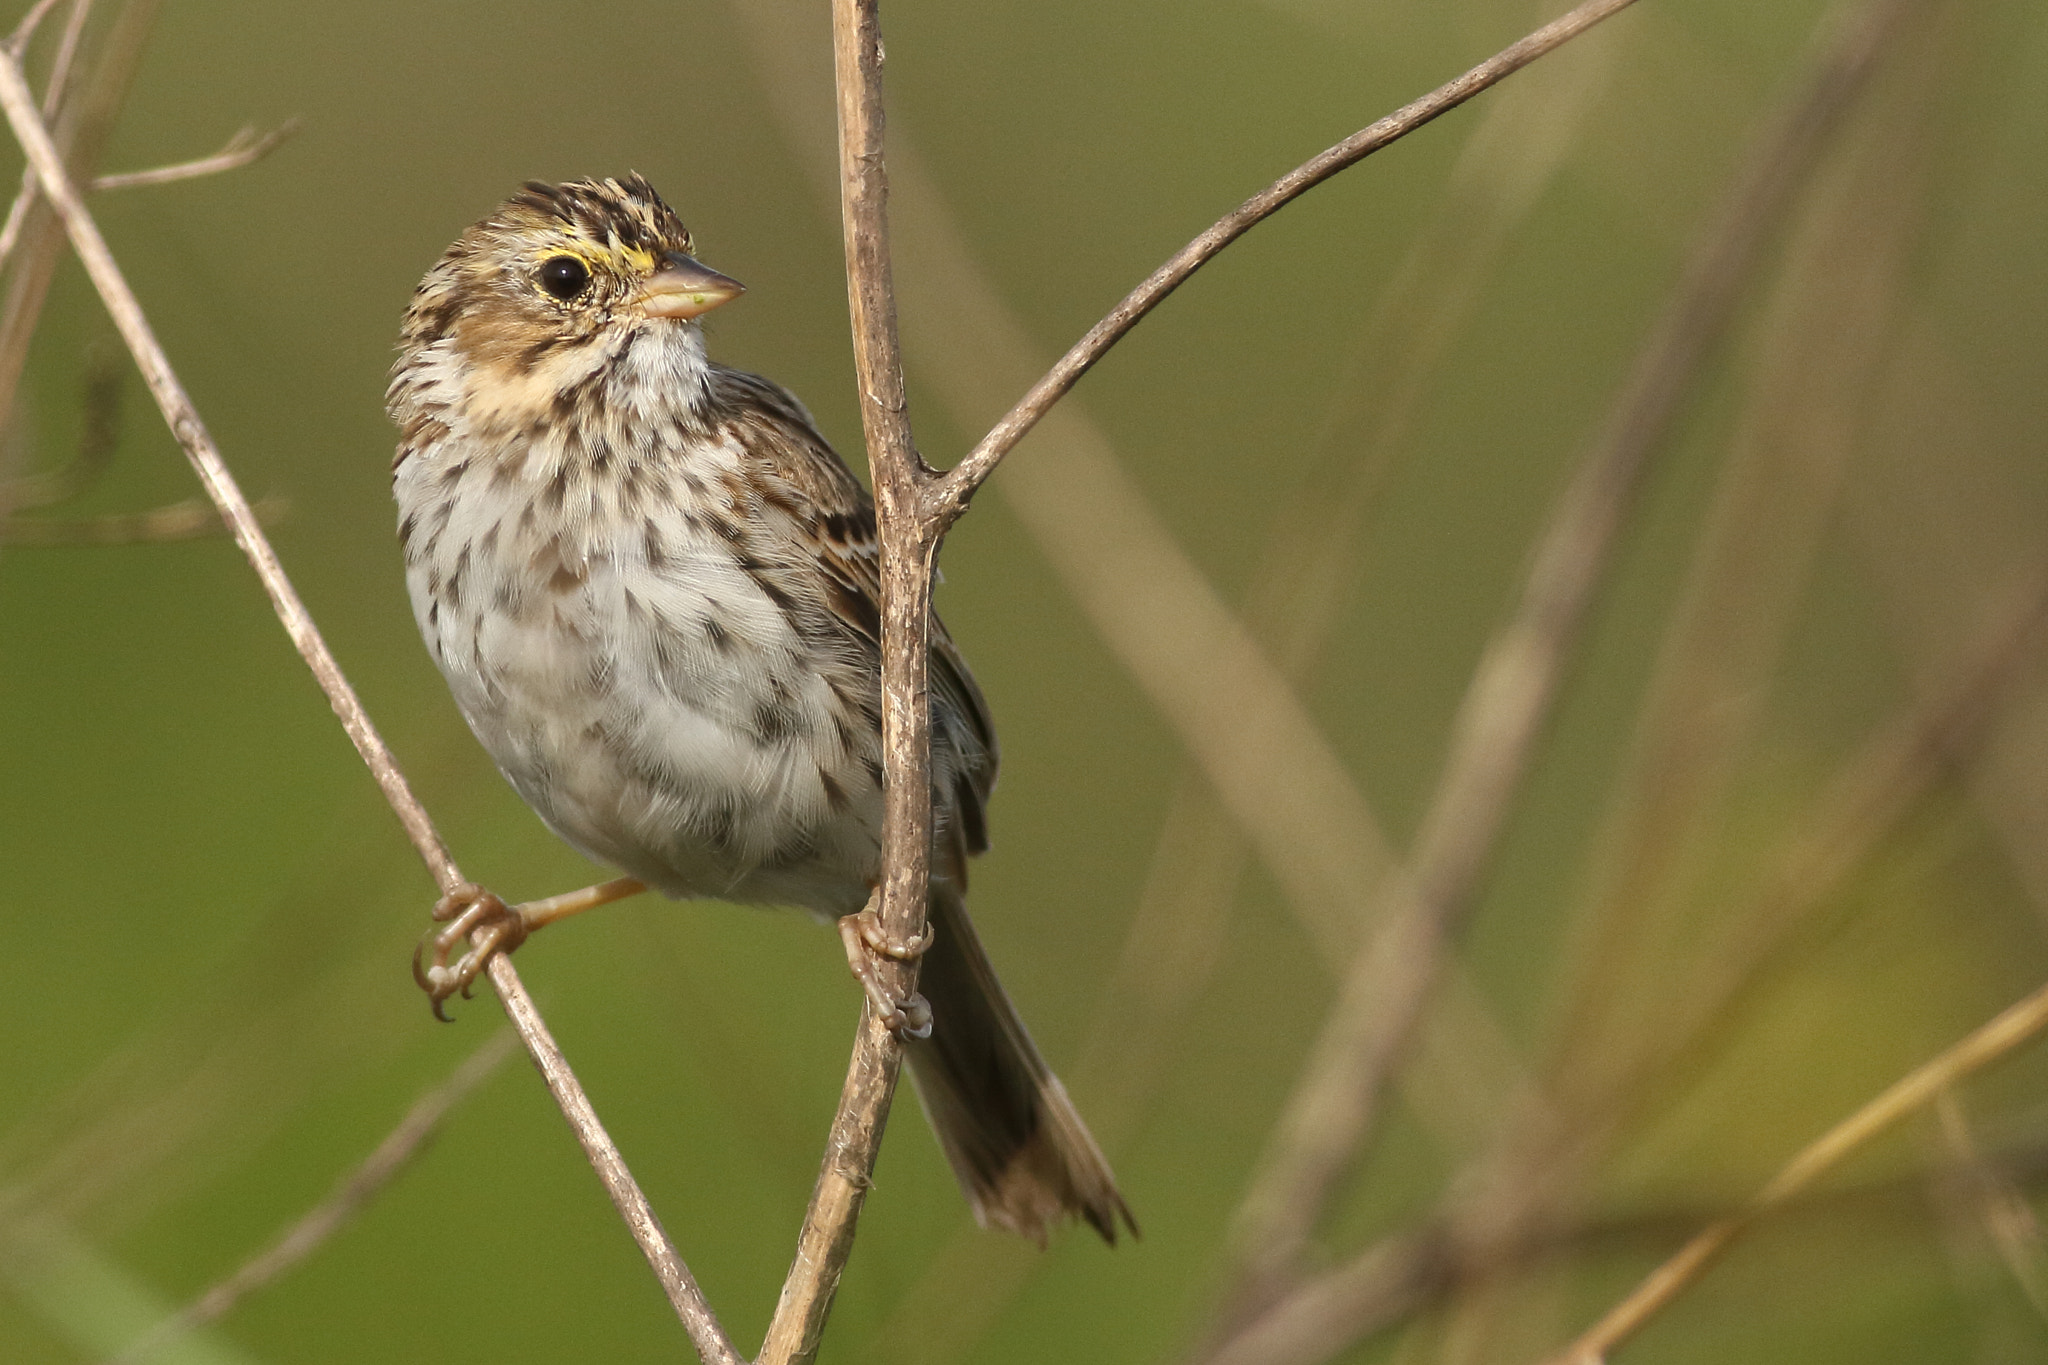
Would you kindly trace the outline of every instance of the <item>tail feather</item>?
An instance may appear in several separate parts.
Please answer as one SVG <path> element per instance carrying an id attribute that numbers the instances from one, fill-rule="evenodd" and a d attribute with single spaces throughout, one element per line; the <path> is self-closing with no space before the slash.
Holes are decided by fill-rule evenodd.
<path id="1" fill-rule="evenodd" d="M 936 938 L 922 960 L 918 987 L 931 1005 L 934 1023 L 930 1038 L 910 1044 L 907 1055 L 918 1096 L 979 1223 L 1007 1228 L 1043 1245 L 1051 1227 L 1068 1215 L 1083 1219 L 1114 1245 L 1120 1223 L 1135 1235 L 1138 1229 L 1105 1159 L 1062 1086 L 1038 1052 L 983 951 L 957 888 L 935 877 L 928 911 Z"/>

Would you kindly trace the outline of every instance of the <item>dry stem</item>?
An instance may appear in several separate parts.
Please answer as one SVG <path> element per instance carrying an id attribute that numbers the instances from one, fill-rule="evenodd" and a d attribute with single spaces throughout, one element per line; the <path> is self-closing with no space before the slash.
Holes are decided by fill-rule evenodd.
<path id="1" fill-rule="evenodd" d="M 515 1035 L 501 1029 L 465 1058 L 444 1081 L 422 1096 L 362 1163 L 338 1182 L 327 1198 L 306 1213 L 272 1243 L 238 1269 L 200 1294 L 185 1309 L 153 1328 L 112 1358 L 108 1365 L 128 1365 L 149 1359 L 173 1340 L 224 1317 L 244 1297 L 276 1280 L 308 1258 L 397 1176 L 437 1132 L 450 1110 L 495 1072 L 510 1053 Z"/>
<path id="2" fill-rule="evenodd" d="M 844 226 L 861 407 L 875 485 L 882 569 L 884 749 L 887 784 L 881 914 L 891 933 L 911 933 L 922 925 L 931 833 L 929 722 L 925 675 L 931 577 L 940 541 L 1000 459 L 1094 362 L 1194 271 L 1251 227 L 1316 185 L 1477 94 L 1626 6 L 1633 0 L 1590 0 L 1481 65 L 1305 163 L 1219 221 L 1165 264 L 1084 337 L 955 468 L 941 477 L 914 450 L 905 411 L 887 243 L 887 180 L 883 162 L 880 29 L 873 0 L 836 0 L 833 6 Z M 851 1223 L 859 1214 L 859 1190 L 834 1192 L 853 1175 L 834 1170 L 843 1152 L 862 1157 L 859 1186 L 872 1166 L 888 1099 L 869 1092 L 893 1081 L 898 1058 L 893 1041 L 867 1015 L 834 1128 L 834 1141 L 807 1217 L 803 1243 L 771 1328 L 763 1360 L 808 1359 L 828 1312 L 842 1262 L 807 1260 L 809 1247 L 850 1247 Z M 858 1052 L 873 1046 L 880 1053 L 865 1063 Z M 868 1126 L 855 1122 L 856 1111 L 874 1115 Z"/>
<path id="3" fill-rule="evenodd" d="M 925 497 L 926 512 L 946 526 L 955 521 L 1000 460 L 1031 428 L 1110 348 L 1192 274 L 1240 236 L 1303 193 L 1459 105 L 1628 6 L 1634 0 L 1586 0 L 1582 4 L 1432 92 L 1377 121 L 1289 172 L 1202 233 L 1155 271 L 1080 339 L 953 469 L 935 483 Z"/>
<path id="4" fill-rule="evenodd" d="M 99 546 L 174 542 L 219 534 L 229 528 L 215 505 L 193 497 L 140 512 L 107 514 L 90 518 L 0 517 L 0 543 L 26 547 Z M 251 510 L 260 522 L 275 523 L 288 508 L 286 500 L 272 497 L 254 503 Z"/>
<path id="5" fill-rule="evenodd" d="M 84 24 L 91 11 L 91 0 L 73 0 L 73 5 L 52 61 L 42 106 L 45 119 L 54 118 L 62 105 L 75 59 L 78 55 Z M 8 260 L 18 242 L 36 193 L 38 183 L 32 167 L 24 167 L 20 187 L 0 231 L 0 264 Z M 52 0 L 42 0 L 24 18 L 7 45 L 16 60 L 20 60 L 37 27 L 52 5 Z"/>
<path id="6" fill-rule="evenodd" d="M 2048 986 L 2043 986 L 1932 1060 L 1905 1076 L 1800 1152 L 1765 1185 L 1745 1209 L 1706 1228 L 1658 1268 L 1596 1324 L 1553 1359 L 1553 1365 L 1598 1365 L 1697 1279 L 1726 1248 L 1764 1216 L 1789 1202 L 1849 1155 L 1978 1070 L 2007 1055 L 2048 1027 Z"/>
<path id="7" fill-rule="evenodd" d="M 91 189 L 101 191 L 158 185 L 231 171 L 245 167 L 263 158 L 299 131 L 299 121 L 291 118 L 269 133 L 257 135 L 253 127 L 245 127 L 237 131 L 220 151 L 209 156 L 139 171 L 101 175 L 92 180 Z"/>
<path id="8" fill-rule="evenodd" d="M 78 255 L 154 395 L 166 421 L 259 577 L 280 619 L 421 856 L 445 892 L 463 884 L 461 874 L 282 569 L 247 500 L 228 471 L 202 419 L 185 392 L 66 169 L 17 61 L 0 53 L 0 104 Z M 506 957 L 491 962 L 490 976 L 512 1021 L 697 1347 L 708 1362 L 738 1362 L 738 1356 L 647 1205 Z"/>
<path id="9" fill-rule="evenodd" d="M 1515 615 L 1491 639 L 1461 705 L 1445 769 L 1420 833 L 1409 879 L 1388 884 L 1396 908 L 1357 957 L 1244 1203 L 1236 1240 L 1240 1281 L 1231 1297 L 1237 1315 L 1254 1312 L 1278 1292 L 1309 1241 L 1335 1183 L 1371 1134 L 1389 1074 L 1398 1064 L 1436 981 L 1451 937 L 1468 909 L 1558 690 L 1570 652 L 1650 456 L 1663 440 L 1708 350 L 1723 332 L 1753 263 L 1847 100 L 1859 86 L 1898 3 L 1894 0 L 1834 46 L 1809 87 L 1766 132 L 1695 251 L 1676 295 L 1649 337 L 1597 442 L 1573 476 L 1535 550 Z"/>
<path id="10" fill-rule="evenodd" d="M 882 880 L 877 900 L 885 934 L 906 942 L 923 930 L 928 894 L 932 821 L 927 674 L 931 579 L 941 528 L 920 513 L 920 493 L 933 474 L 913 447 L 904 394 L 888 243 L 886 170 L 883 162 L 882 41 L 874 0 L 834 0 L 832 10 L 844 240 L 860 403 L 876 498 L 881 570 L 883 741 L 885 804 Z M 795 1257 L 764 1342 L 761 1365 L 809 1362 L 817 1352 L 879 1149 L 901 1063 L 901 1044 L 866 1003 L 849 1069 Z M 902 1000 L 915 990 L 916 963 L 877 960 L 883 981 Z"/>

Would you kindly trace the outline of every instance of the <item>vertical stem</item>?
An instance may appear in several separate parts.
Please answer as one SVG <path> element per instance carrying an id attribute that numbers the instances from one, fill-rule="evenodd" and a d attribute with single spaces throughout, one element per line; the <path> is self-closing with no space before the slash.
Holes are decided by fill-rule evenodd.
<path id="1" fill-rule="evenodd" d="M 911 443 L 896 325 L 886 217 L 887 181 L 883 158 L 882 45 L 875 0 L 835 0 L 832 7 L 843 221 L 851 317 L 862 417 L 876 499 L 881 575 L 882 658 L 881 675 L 885 810 L 879 907 L 885 933 L 906 941 L 922 931 L 927 904 L 932 826 L 929 713 L 927 691 L 930 585 L 939 537 L 937 522 L 922 512 L 923 491 L 934 475 Z M 880 1146 L 901 1061 L 901 1044 L 867 1006 L 796 1255 L 762 1349 L 761 1365 L 811 1361 L 817 1351 Z M 915 962 L 877 961 L 884 980 L 900 1000 L 915 990 Z"/>
<path id="2" fill-rule="evenodd" d="M 926 703 L 930 582 L 937 541 L 920 519 L 920 493 L 933 474 L 914 448 L 907 414 L 890 265 L 887 220 L 887 181 L 883 158 L 882 43 L 874 0 L 833 0 L 834 45 L 840 138 L 843 223 L 854 346 L 862 416 L 876 498 L 881 565 L 883 732 L 886 796 L 881 914 L 891 935 L 907 937 L 922 927 L 927 895 L 931 830 L 929 709 Z"/>

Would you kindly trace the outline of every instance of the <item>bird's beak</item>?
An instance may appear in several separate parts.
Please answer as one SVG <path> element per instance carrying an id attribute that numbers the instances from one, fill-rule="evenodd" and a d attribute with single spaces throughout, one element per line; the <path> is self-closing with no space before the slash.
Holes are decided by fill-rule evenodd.
<path id="1" fill-rule="evenodd" d="M 680 253 L 668 253 L 661 267 L 646 282 L 641 302 L 648 316 L 681 319 L 695 318 L 732 300 L 744 292 L 744 285 Z"/>

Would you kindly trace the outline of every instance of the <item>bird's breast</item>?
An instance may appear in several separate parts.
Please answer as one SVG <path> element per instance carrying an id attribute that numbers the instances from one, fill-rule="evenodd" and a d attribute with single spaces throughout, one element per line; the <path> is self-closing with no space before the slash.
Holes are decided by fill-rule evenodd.
<path id="1" fill-rule="evenodd" d="M 409 590 L 420 629 L 464 716 L 506 776 L 554 829 L 585 852 L 674 893 L 792 901 L 830 912 L 858 907 L 875 854 L 880 809 L 877 740 L 857 717 L 869 681 L 851 655 L 806 626 L 805 575 L 767 561 L 742 545 L 744 517 L 730 490 L 740 453 L 715 441 L 653 461 L 608 439 L 601 450 L 542 440 L 512 451 L 469 448 L 455 435 L 402 461 L 395 479 Z"/>

